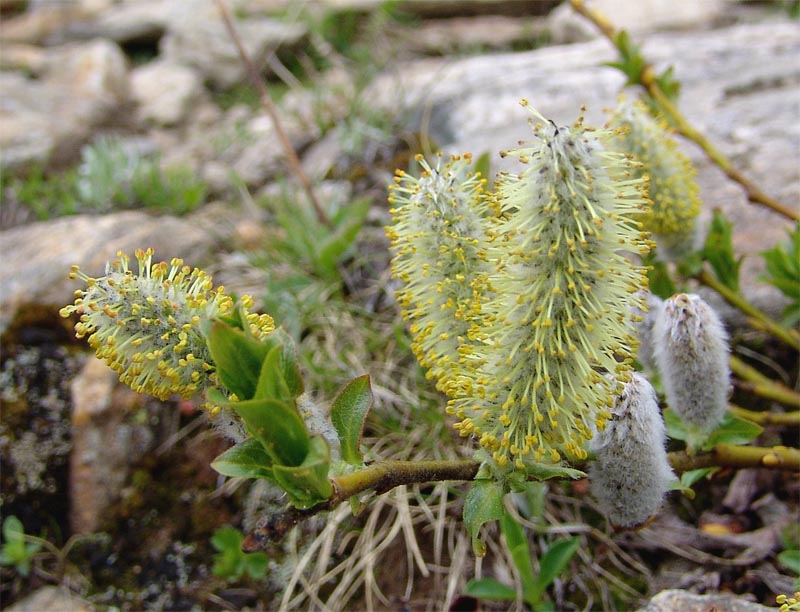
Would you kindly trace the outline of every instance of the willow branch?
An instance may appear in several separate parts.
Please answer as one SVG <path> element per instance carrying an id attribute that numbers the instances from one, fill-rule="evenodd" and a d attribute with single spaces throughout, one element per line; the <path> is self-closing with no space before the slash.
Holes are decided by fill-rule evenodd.
<path id="1" fill-rule="evenodd" d="M 750 202 L 762 205 L 792 220 L 800 220 L 800 214 L 793 208 L 782 203 L 761 191 L 757 186 L 740 172 L 726 156 L 722 153 L 698 130 L 689 123 L 678 108 L 661 89 L 652 65 L 644 62 L 638 81 L 670 120 L 678 132 L 688 139 L 696 143 L 705 153 L 728 177 L 742 186 Z M 586 6 L 583 0 L 570 0 L 572 8 L 578 13 L 590 21 L 619 49 L 619 33 L 605 16 L 597 11 Z"/>
<path id="2" fill-rule="evenodd" d="M 800 450 L 784 446 L 766 447 L 743 446 L 723 444 L 718 444 L 710 452 L 694 455 L 690 455 L 683 451 L 668 453 L 671 466 L 678 474 L 691 470 L 710 467 L 745 468 L 761 467 L 789 471 L 800 471 Z"/>
<path id="3" fill-rule="evenodd" d="M 702 269 L 695 277 L 699 281 L 716 292 L 732 306 L 744 313 L 755 327 L 762 329 L 796 350 L 800 350 L 800 333 L 792 329 L 788 329 L 751 304 L 739 293 L 731 289 L 722 283 L 706 269 Z"/>
<path id="4" fill-rule="evenodd" d="M 733 415 L 761 425 L 793 426 L 796 427 L 800 426 L 800 410 L 796 410 L 783 413 L 779 413 L 764 411 L 754 411 L 730 404 L 729 410 Z"/>
<path id="5" fill-rule="evenodd" d="M 729 361 L 732 372 L 741 379 L 736 381 L 736 385 L 742 390 L 779 403 L 792 407 L 800 406 L 800 393 L 781 383 L 767 377 L 732 354 Z"/>
<path id="6" fill-rule="evenodd" d="M 478 473 L 480 463 L 470 459 L 458 460 L 410 461 L 381 461 L 352 473 L 331 478 L 335 493 L 326 501 L 310 509 L 299 509 L 291 507 L 273 516 L 246 536 L 242 546 L 242 551 L 251 552 L 265 549 L 269 543 L 280 539 L 297 523 L 318 513 L 329 511 L 354 496 L 372 489 L 379 495 L 401 485 L 418 484 L 441 481 L 472 481 Z M 677 473 L 705 467 L 730 467 L 734 468 L 755 467 L 793 471 L 800 471 L 800 450 L 781 446 L 768 448 L 744 446 L 718 445 L 711 452 L 691 455 L 683 451 L 668 453 L 670 464 Z"/>
<path id="7" fill-rule="evenodd" d="M 237 49 L 238 54 L 252 84 L 257 90 L 263 108 L 271 120 L 279 140 L 283 148 L 290 167 L 293 173 L 300 182 L 311 204 L 320 223 L 333 230 L 333 225 L 317 198 L 310 180 L 303 170 L 296 152 L 282 124 L 276 107 L 260 75 L 258 70 L 245 49 L 239 36 L 224 0 L 215 0 L 226 29 Z"/>

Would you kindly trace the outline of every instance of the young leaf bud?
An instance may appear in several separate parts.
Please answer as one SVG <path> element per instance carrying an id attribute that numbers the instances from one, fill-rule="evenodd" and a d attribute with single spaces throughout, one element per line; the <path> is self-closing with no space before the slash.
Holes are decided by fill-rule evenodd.
<path id="1" fill-rule="evenodd" d="M 685 421 L 703 433 L 708 433 L 720 423 L 726 413 L 730 381 L 727 335 L 717 314 L 700 296 L 693 294 L 677 294 L 664 301 L 654 324 L 653 335 L 654 356 L 660 373 L 669 407 Z"/>
<path id="2" fill-rule="evenodd" d="M 597 457 L 588 470 L 592 493 L 613 526 L 621 528 L 635 528 L 644 524 L 657 512 L 670 483 L 675 477 L 669 464 L 665 448 L 666 437 L 664 423 L 658 406 L 656 394 L 651 384 L 639 374 L 633 374 L 615 401 L 606 428 L 592 440 L 591 447 Z"/>
<path id="3" fill-rule="evenodd" d="M 611 117 L 610 127 L 616 128 L 617 137 L 613 146 L 619 151 L 633 155 L 642 164 L 635 172 L 635 176 L 649 176 L 649 196 L 653 202 L 652 207 L 642 218 L 645 228 L 652 233 L 658 247 L 659 256 L 667 260 L 678 260 L 696 249 L 699 237 L 696 221 L 700 208 L 699 189 L 694 179 L 696 173 L 688 158 L 678 149 L 677 144 L 669 135 L 669 128 L 664 122 L 655 120 L 642 101 L 630 102 L 623 99 Z"/>

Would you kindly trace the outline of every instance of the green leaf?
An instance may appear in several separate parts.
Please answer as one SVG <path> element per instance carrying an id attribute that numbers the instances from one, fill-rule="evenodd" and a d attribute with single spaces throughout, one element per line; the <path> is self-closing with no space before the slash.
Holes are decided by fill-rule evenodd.
<path id="1" fill-rule="evenodd" d="M 211 463 L 211 467 L 219 473 L 229 477 L 262 478 L 273 479 L 271 466 L 273 462 L 261 442 L 254 438 L 249 438 L 232 447 L 220 455 Z"/>
<path id="2" fill-rule="evenodd" d="M 2 529 L 5 542 L 0 549 L 0 565 L 13 566 L 20 575 L 25 576 L 29 574 L 31 561 L 34 555 L 40 550 L 41 546 L 36 543 L 26 543 L 24 529 L 22 522 L 15 515 L 8 515 L 4 521 Z"/>
<path id="3" fill-rule="evenodd" d="M 248 432 L 262 444 L 272 459 L 273 471 L 278 465 L 289 466 L 298 466 L 303 462 L 308 454 L 310 445 L 309 435 L 296 407 L 285 402 L 271 399 L 257 399 L 245 401 L 227 403 L 228 407 L 235 411 L 242 419 Z"/>
<path id="4" fill-rule="evenodd" d="M 673 66 L 669 66 L 663 73 L 655 78 L 660 88 L 669 99 L 673 101 L 677 100 L 681 88 L 681 84 L 674 76 Z"/>
<path id="5" fill-rule="evenodd" d="M 214 563 L 212 569 L 214 575 L 231 580 L 238 580 L 248 573 L 253 579 L 264 578 L 268 565 L 268 558 L 264 552 L 248 553 L 242 552 L 241 548 L 244 538 L 242 533 L 234 527 L 227 525 L 216 530 L 210 541 L 213 547 L 219 552 L 214 555 Z"/>
<path id="6" fill-rule="evenodd" d="M 800 576 L 800 550 L 793 549 L 795 550 L 785 550 L 778 554 L 777 558 L 780 564 L 795 574 Z"/>
<path id="7" fill-rule="evenodd" d="M 663 416 L 668 437 L 673 439 L 686 441 L 689 436 L 686 424 L 673 410 L 668 408 L 663 410 Z"/>
<path id="8" fill-rule="evenodd" d="M 648 267 L 648 282 L 651 293 L 665 299 L 674 295 L 677 291 L 675 284 L 672 282 L 666 262 L 656 260 L 654 254 L 648 254 L 643 263 Z"/>
<path id="9" fill-rule="evenodd" d="M 779 289 L 792 303 L 788 305 L 782 314 L 782 318 L 785 325 L 792 326 L 800 322 L 800 223 L 797 223 L 794 232 L 789 232 L 789 240 L 787 244 L 779 245 L 761 253 L 766 265 L 766 273 L 761 278 Z"/>
<path id="10" fill-rule="evenodd" d="M 490 180 L 491 174 L 491 160 L 489 152 L 486 151 L 478 157 L 475 161 L 474 166 L 475 172 L 480 174 L 482 178 Z"/>
<path id="11" fill-rule="evenodd" d="M 560 541 L 550 546 L 547 551 L 540 559 L 540 572 L 536 579 L 536 583 L 533 593 L 536 602 L 539 600 L 547 588 L 566 567 L 575 553 L 577 552 L 580 542 L 578 537 Z"/>
<path id="12" fill-rule="evenodd" d="M 475 480 L 466 497 L 463 509 L 463 518 L 465 526 L 472 539 L 473 551 L 476 556 L 481 557 L 486 554 L 486 546 L 478 537 L 480 529 L 483 524 L 500 519 L 504 515 L 503 500 L 505 490 L 502 484 L 493 480 Z"/>
<path id="13" fill-rule="evenodd" d="M 242 576 L 244 568 L 244 559 L 243 554 L 240 549 L 243 538 L 242 534 L 236 529 L 230 526 L 226 526 L 217 530 L 213 535 L 210 541 L 212 545 L 219 553 L 214 555 L 214 563 L 212 569 L 213 574 L 220 577 L 233 580 L 240 578 Z"/>
<path id="14" fill-rule="evenodd" d="M 720 470 L 720 467 L 708 467 L 706 468 L 702 468 L 686 471 L 681 474 L 680 485 L 685 488 L 689 488 L 702 479 L 706 478 Z"/>
<path id="15" fill-rule="evenodd" d="M 561 479 L 565 478 L 577 480 L 587 476 L 585 472 L 577 469 L 555 465 L 534 463 L 536 464 L 525 464 L 525 471 L 528 477 L 538 480 L 545 480 L 555 478 Z"/>
<path id="16" fill-rule="evenodd" d="M 535 586 L 534 574 L 528 539 L 521 525 L 508 512 L 504 512 L 500 522 L 501 530 L 505 538 L 508 549 L 515 566 L 518 571 L 523 591 L 523 599 L 532 606 L 538 598 L 534 598 Z"/>
<path id="17" fill-rule="evenodd" d="M 301 465 L 294 467 L 279 465 L 272 466 L 276 482 L 286 491 L 295 507 L 302 508 L 310 508 L 330 498 L 333 493 L 332 485 L 328 477 L 330 462 L 330 450 L 327 444 L 321 436 L 314 436 L 310 442 L 310 450 L 305 460 Z"/>
<path id="18" fill-rule="evenodd" d="M 641 83 L 641 78 L 642 72 L 646 63 L 638 47 L 634 44 L 629 35 L 626 31 L 622 30 L 616 36 L 615 44 L 618 48 L 620 56 L 620 61 L 605 64 L 618 69 L 626 75 L 627 79 L 626 85 L 636 85 Z"/>
<path id="19" fill-rule="evenodd" d="M 354 242 L 365 220 L 372 203 L 369 199 L 363 199 L 351 203 L 340 211 L 340 217 L 335 219 L 336 229 L 331 234 L 315 244 L 316 262 L 319 274 L 325 278 L 338 276 L 337 265 L 342 257 Z"/>
<path id="20" fill-rule="evenodd" d="M 718 280 L 732 290 L 739 291 L 739 274 L 742 258 L 736 259 L 733 251 L 732 236 L 733 226 L 720 211 L 715 210 L 702 253 L 705 260 L 709 262 Z"/>
<path id="21" fill-rule="evenodd" d="M 269 562 L 267 555 L 263 552 L 258 552 L 254 553 L 247 553 L 245 556 L 245 571 L 252 579 L 259 579 L 266 576 Z"/>
<path id="22" fill-rule="evenodd" d="M 718 444 L 741 445 L 746 444 L 760 435 L 763 431 L 762 427 L 748 420 L 737 417 L 730 413 L 726 413 L 725 417 L 719 426 L 713 431 L 709 435 L 707 440 L 703 446 L 703 450 L 709 450 Z"/>
<path id="23" fill-rule="evenodd" d="M 294 402 L 294 397 L 291 393 L 283 374 L 281 361 L 282 357 L 282 346 L 273 346 L 269 351 L 262 363 L 256 388 L 254 395 L 254 399 L 274 399 L 285 402 L 290 403 Z"/>
<path id="24" fill-rule="evenodd" d="M 261 370 L 262 363 L 267 354 L 268 347 L 240 330 L 218 319 L 212 324 L 208 339 L 208 345 L 220 382 L 241 400 L 248 400 L 254 397 Z"/>
<path id="25" fill-rule="evenodd" d="M 496 601 L 512 601 L 516 600 L 516 592 L 514 588 L 491 578 L 485 578 L 483 579 L 472 579 L 466 586 L 464 594 L 481 600 Z"/>
<path id="26" fill-rule="evenodd" d="M 359 466 L 362 462 L 362 456 L 359 447 L 365 421 L 373 399 L 369 376 L 364 375 L 353 380 L 340 392 L 334 401 L 331 410 L 331 419 L 340 440 L 342 457 L 348 463 Z"/>

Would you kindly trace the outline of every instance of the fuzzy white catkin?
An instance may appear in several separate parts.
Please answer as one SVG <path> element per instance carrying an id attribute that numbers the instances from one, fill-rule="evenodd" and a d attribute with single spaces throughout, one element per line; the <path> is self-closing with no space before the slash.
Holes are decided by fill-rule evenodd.
<path id="1" fill-rule="evenodd" d="M 669 464 L 665 448 L 666 436 L 664 423 L 658 406 L 656 394 L 651 384 L 642 375 L 634 374 L 616 399 L 605 429 L 597 434 L 590 444 L 597 458 L 592 464 L 589 471 L 592 493 L 613 526 L 623 528 L 634 528 L 643 524 L 658 511 L 670 483 L 675 477 Z"/>
<path id="2" fill-rule="evenodd" d="M 700 296 L 693 294 L 677 294 L 665 300 L 654 323 L 653 336 L 654 355 L 664 388 L 668 406 L 686 422 L 704 433 L 712 431 L 722 420 L 727 410 L 727 402 L 730 384 L 730 377 L 727 335 L 717 314 Z"/>

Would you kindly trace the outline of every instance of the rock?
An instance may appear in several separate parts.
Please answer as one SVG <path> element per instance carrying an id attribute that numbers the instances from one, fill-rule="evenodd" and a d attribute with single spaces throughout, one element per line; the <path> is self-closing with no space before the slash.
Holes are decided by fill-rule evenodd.
<path id="1" fill-rule="evenodd" d="M 774 609 L 744 599 L 728 593 L 698 595 L 687 591 L 674 589 L 662 591 L 652 598 L 645 607 L 640 608 L 638 612 L 672 612 L 676 611 L 687 612 L 708 612 L 713 609 L 728 612 L 766 612 Z"/>
<path id="2" fill-rule="evenodd" d="M 529 116 L 518 104 L 525 97 L 546 116 L 563 125 L 573 123 L 582 104 L 588 105 L 587 124 L 602 125 L 607 119 L 601 109 L 613 106 L 625 79 L 619 71 L 601 64 L 615 60 L 615 51 L 605 39 L 544 48 L 528 52 L 480 56 L 459 60 L 424 59 L 393 68 L 392 75 L 384 74 L 371 84 L 363 96 L 387 112 L 398 114 L 398 91 L 415 114 L 407 127 L 417 130 L 424 115 L 429 119 L 431 138 L 447 152 L 480 154 L 490 151 L 493 170 L 518 168 L 513 159 L 500 160 L 497 153 L 531 136 L 525 123 Z M 796 23 L 777 21 L 703 31 L 662 33 L 649 36 L 642 44 L 644 55 L 657 67 L 674 66 L 675 77 L 683 84 L 679 104 L 686 117 L 746 174 L 770 194 L 796 206 L 797 141 L 800 134 L 795 109 L 784 101 L 797 98 L 800 90 L 796 76 L 796 58 L 800 50 Z M 777 289 L 757 280 L 765 267 L 758 253 L 786 239 L 787 220 L 766 208 L 748 203 L 741 188 L 729 180 L 691 143 L 683 145 L 697 167 L 705 217 L 716 207 L 735 223 L 734 246 L 738 254 L 745 255 L 741 286 L 746 297 L 760 308 L 777 317 L 783 303 Z"/>
<path id="3" fill-rule="evenodd" d="M 170 3 L 163 0 L 128 0 L 114 3 L 97 16 L 94 20 L 81 24 L 80 28 L 73 28 L 73 32 L 79 31 L 82 36 L 106 38 L 120 44 L 149 40 L 157 41 L 167 29 L 172 8 Z"/>
<path id="4" fill-rule="evenodd" d="M 99 359 L 89 359 L 81 372 L 72 382 L 72 453 L 70 459 L 70 527 L 73 533 L 86 534 L 100 530 L 108 516 L 110 506 L 120 498 L 134 464 L 155 448 L 159 440 L 157 426 L 161 423 L 166 406 L 136 393 L 117 383 L 117 375 Z"/>
<path id="5" fill-rule="evenodd" d="M 204 94 L 204 89 L 200 78 L 193 69 L 166 61 L 155 61 L 142 66 L 132 71 L 130 83 L 133 100 L 139 105 L 138 114 L 143 121 L 162 126 L 176 125 L 188 116 L 190 110 Z"/>
<path id="6" fill-rule="evenodd" d="M 413 46 L 427 53 L 444 54 L 461 51 L 473 51 L 477 49 L 507 49 L 516 43 L 529 43 L 546 30 L 541 20 L 535 21 L 533 17 L 527 19 L 516 16 L 487 15 L 475 17 L 455 17 L 447 19 L 429 20 L 423 22 L 409 31 L 408 36 Z"/>
<path id="7" fill-rule="evenodd" d="M 681 28 L 701 28 L 710 24 L 725 14 L 729 4 L 726 0 L 704 0 L 700 2 L 684 2 L 676 3 L 672 0 L 639 0 L 632 2 L 625 0 L 592 0 L 586 5 L 602 14 L 619 29 L 624 29 L 632 34 L 640 34 L 664 29 Z M 596 27 L 574 11 L 568 2 L 564 2 L 551 12 L 547 19 L 547 27 L 552 42 L 559 44 L 590 40 L 601 35 Z"/>
<path id="8" fill-rule="evenodd" d="M 556 4 L 559 0 L 470 0 L 466 2 L 462 0 L 403 0 L 397 3 L 397 8 L 404 13 L 423 18 L 433 18 L 504 14 L 513 16 L 528 15 L 542 15 Z M 322 5 L 330 11 L 357 11 L 366 12 L 378 10 L 382 4 L 382 0 L 323 0 Z"/>
<path id="9" fill-rule="evenodd" d="M 172 257 L 181 257 L 192 265 L 202 265 L 217 243 L 217 238 L 205 225 L 195 222 L 192 217 L 182 219 L 166 216 L 153 216 L 135 210 L 99 216 L 81 215 L 61 218 L 50 221 L 16 227 L 0 233 L 0 238 L 4 251 L 4 264 L 0 269 L 0 332 L 4 331 L 19 311 L 29 305 L 41 305 L 57 309 L 72 301 L 74 292 L 80 285 L 67 277 L 70 266 L 77 263 L 89 275 L 102 275 L 106 261 L 115 258 L 117 251 L 121 250 L 131 256 L 136 248 L 154 247 L 156 259 L 169 261 Z"/>
<path id="10" fill-rule="evenodd" d="M 30 7 L 26 12 L 11 18 L 3 20 L 3 26 L 0 38 L 3 42 L 14 42 L 32 44 L 52 44 L 58 40 L 58 34 L 71 22 L 87 18 L 87 10 L 78 3 L 72 2 L 67 3 L 55 2 L 34 8 Z"/>
<path id="11" fill-rule="evenodd" d="M 227 88 L 244 80 L 246 72 L 239 57 L 235 44 L 231 39 L 220 17 L 216 4 L 211 0 L 187 0 L 171 5 L 173 9 L 169 17 L 168 31 L 161 41 L 160 47 L 163 58 L 195 68 L 215 87 Z M 306 27 L 300 23 L 290 23 L 264 17 L 254 18 L 235 21 L 235 26 L 244 48 L 258 69 L 265 67 L 268 56 L 280 46 L 296 44 L 306 33 Z"/>
<path id="12" fill-rule="evenodd" d="M 128 76 L 127 61 L 120 47 L 114 43 L 103 39 L 97 39 L 83 43 L 75 43 L 62 46 L 47 56 L 43 77 L 54 84 L 61 84 L 67 87 L 76 95 L 115 107 L 126 100 L 128 96 Z"/>
<path id="13" fill-rule="evenodd" d="M 17 73 L 0 72 L 0 88 L 4 95 L 0 102 L 0 148 L 4 151 L 0 163 L 4 169 L 17 170 L 36 165 L 62 164 L 75 159 L 80 147 L 97 127 L 120 120 L 119 108 L 124 105 L 128 94 L 127 68 L 125 57 L 116 45 L 107 41 L 99 40 L 84 44 L 67 45 L 47 52 L 41 60 L 39 79 L 29 79 Z"/>
<path id="14" fill-rule="evenodd" d="M 54 586 L 43 586 L 26 597 L 5 608 L 6 612 L 89 612 L 92 608 L 90 604 L 66 588 Z"/>
<path id="15" fill-rule="evenodd" d="M 0 70 L 17 70 L 33 75 L 41 73 L 45 64 L 46 54 L 46 50 L 38 46 L 24 43 L 7 43 L 3 45 L 3 52 L 0 56 Z"/>

